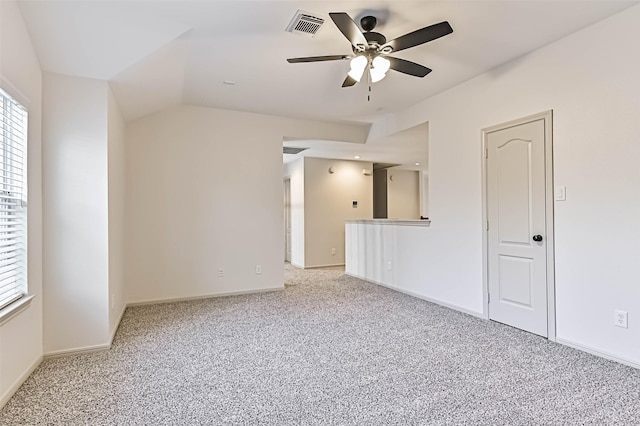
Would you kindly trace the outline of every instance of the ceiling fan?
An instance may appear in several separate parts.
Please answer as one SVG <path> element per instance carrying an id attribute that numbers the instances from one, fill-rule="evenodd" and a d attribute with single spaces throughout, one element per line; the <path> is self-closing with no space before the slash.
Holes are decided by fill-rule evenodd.
<path id="1" fill-rule="evenodd" d="M 352 45 L 353 55 L 336 55 L 305 57 L 286 59 L 290 63 L 316 62 L 351 59 L 351 69 L 341 87 L 351 87 L 360 81 L 366 69 L 369 69 L 369 74 L 373 83 L 377 82 L 383 79 L 389 69 L 413 76 L 424 77 L 433 70 L 422 65 L 403 59 L 387 55 L 438 39 L 453 32 L 452 26 L 446 21 L 422 28 L 389 41 L 381 34 L 373 31 L 377 23 L 377 19 L 372 16 L 365 16 L 360 20 L 363 33 L 347 13 L 340 12 L 329 14 L 334 23 Z"/>

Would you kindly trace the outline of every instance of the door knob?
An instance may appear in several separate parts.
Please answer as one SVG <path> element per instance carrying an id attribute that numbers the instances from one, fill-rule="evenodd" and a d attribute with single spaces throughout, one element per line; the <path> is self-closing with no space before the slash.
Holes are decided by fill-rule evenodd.
<path id="1" fill-rule="evenodd" d="M 542 241 L 543 239 L 543 237 L 541 235 L 537 234 L 532 237 L 533 241 L 538 242 Z"/>

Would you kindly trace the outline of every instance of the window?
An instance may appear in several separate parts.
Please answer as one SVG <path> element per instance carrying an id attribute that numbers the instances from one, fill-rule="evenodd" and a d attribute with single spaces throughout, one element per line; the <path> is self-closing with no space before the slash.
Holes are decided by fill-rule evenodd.
<path id="1" fill-rule="evenodd" d="M 0 309 L 19 299 L 26 294 L 26 194 L 26 157 L 27 109 L 0 88 Z"/>

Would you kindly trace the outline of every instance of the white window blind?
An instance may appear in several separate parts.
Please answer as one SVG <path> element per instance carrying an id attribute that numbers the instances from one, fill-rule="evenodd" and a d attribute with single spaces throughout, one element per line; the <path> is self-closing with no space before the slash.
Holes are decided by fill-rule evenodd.
<path id="1" fill-rule="evenodd" d="M 1 104 L 0 117 L 0 309 L 17 300 L 26 294 L 26 156 L 27 110 L 23 106 L 5 92 L 0 89 Z"/>

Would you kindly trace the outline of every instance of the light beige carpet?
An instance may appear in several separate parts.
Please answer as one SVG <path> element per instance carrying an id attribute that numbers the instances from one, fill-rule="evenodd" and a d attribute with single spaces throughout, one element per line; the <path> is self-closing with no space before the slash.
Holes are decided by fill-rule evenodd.
<path id="1" fill-rule="evenodd" d="M 491 425 L 636 425 L 640 423 L 640 371 L 559 345 L 528 333 L 451 310 L 346 276 L 340 268 L 302 270 L 287 266 L 285 291 L 128 308 L 110 351 L 44 361 L 0 413 L 1 425 Z"/>

